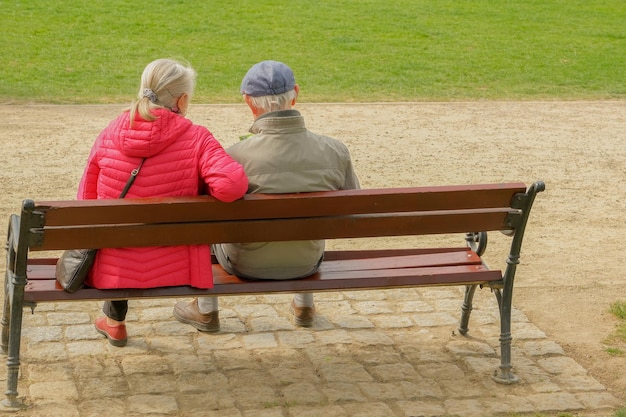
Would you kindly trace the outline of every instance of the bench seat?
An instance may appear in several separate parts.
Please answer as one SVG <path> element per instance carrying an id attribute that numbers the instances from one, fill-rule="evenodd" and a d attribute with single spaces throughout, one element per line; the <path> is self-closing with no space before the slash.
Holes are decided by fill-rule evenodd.
<path id="1" fill-rule="evenodd" d="M 100 290 L 92 288 L 83 288 L 74 293 L 68 293 L 61 288 L 55 277 L 56 258 L 38 258 L 30 259 L 28 269 L 28 282 L 25 287 L 24 302 L 35 304 L 39 302 L 100 300 L 107 299 L 128 299 L 200 296 L 207 295 L 239 295 L 286 292 L 310 292 L 353 290 L 379 288 L 391 288 L 448 285 L 481 285 L 497 287 L 501 283 L 502 277 L 501 271 L 488 269 L 477 254 L 468 248 L 438 248 L 430 250 L 410 249 L 406 250 L 328 251 L 318 272 L 307 278 L 296 280 L 252 280 L 242 279 L 226 273 L 218 263 L 213 263 L 214 289 L 208 290 L 186 286 L 143 289 L 112 289 Z"/>

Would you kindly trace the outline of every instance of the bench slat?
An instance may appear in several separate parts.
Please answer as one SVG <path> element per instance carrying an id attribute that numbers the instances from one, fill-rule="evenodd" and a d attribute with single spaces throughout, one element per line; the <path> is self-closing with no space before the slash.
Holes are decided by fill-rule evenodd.
<path id="1" fill-rule="evenodd" d="M 247 219 L 251 216 L 263 218 L 316 217 L 366 213 L 449 210 L 454 209 L 472 209 L 509 206 L 514 194 L 524 193 L 526 188 L 523 183 L 491 184 L 401 188 L 391 189 L 347 190 L 305 193 L 264 195 L 260 194 L 245 195 L 243 199 L 226 204 L 210 197 L 126 199 L 122 202 L 118 200 L 92 200 L 87 202 L 65 201 L 45 201 L 37 202 L 36 210 L 46 214 L 46 221 L 49 226 L 60 225 L 137 223 L 168 223 L 184 221 L 235 220 Z"/>
<path id="2" fill-rule="evenodd" d="M 460 265 L 481 264 L 482 262 L 479 256 L 473 251 L 468 250 L 465 252 L 455 252 L 439 254 L 405 255 L 401 255 L 394 257 L 375 257 L 369 258 L 365 261 L 361 259 L 329 261 L 329 260 L 324 261 L 320 267 L 320 271 L 327 272 L 352 271 L 366 269 L 372 270 L 379 269 L 391 269 L 417 267 L 447 266 Z"/>
<path id="3" fill-rule="evenodd" d="M 205 290 L 189 287 L 165 287 L 146 289 L 119 289 L 103 290 L 84 288 L 75 293 L 68 293 L 62 290 L 54 278 L 28 281 L 24 297 L 25 302 L 62 301 L 77 301 L 115 299 L 127 299 L 198 296 L 207 295 L 240 295 L 284 292 L 321 291 L 339 291 L 351 289 L 377 289 L 442 285 L 485 284 L 502 280 L 500 271 L 488 270 L 484 265 L 462 265 L 460 266 L 392 269 L 333 272 L 325 273 L 319 272 L 310 277 L 297 280 L 269 280 L 247 281 L 214 269 L 215 287 L 211 290 Z"/>
<path id="4" fill-rule="evenodd" d="M 164 246 L 192 244 L 269 241 L 284 241 L 331 238 L 349 238 L 460 233 L 476 231 L 501 230 L 508 229 L 507 217 L 513 210 L 507 207 L 490 209 L 460 210 L 450 212 L 408 213 L 395 213 L 333 217 L 319 217 L 303 219 L 288 219 L 221 221 L 178 224 L 135 224 L 110 226 L 102 225 L 75 226 L 68 228 L 46 228 L 44 241 L 31 244 L 31 250 L 50 250 L 84 248 L 128 247 L 137 246 Z"/>

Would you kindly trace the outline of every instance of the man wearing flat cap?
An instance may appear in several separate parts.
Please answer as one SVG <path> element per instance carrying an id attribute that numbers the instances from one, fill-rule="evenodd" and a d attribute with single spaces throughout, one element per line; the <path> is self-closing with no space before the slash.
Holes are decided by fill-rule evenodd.
<path id="1" fill-rule="evenodd" d="M 307 129 L 300 113 L 293 109 L 300 90 L 291 69 L 283 63 L 275 61 L 263 61 L 252 66 L 243 79 L 240 90 L 255 119 L 250 131 L 254 135 L 228 148 L 227 152 L 237 161 L 243 165 L 249 180 L 248 193 L 281 193 L 310 192 L 360 188 L 358 178 L 354 171 L 349 151 L 345 144 L 335 139 L 313 133 Z M 324 240 L 290 242 L 268 242 L 214 245 L 214 254 L 227 272 L 244 278 L 265 279 L 294 279 L 303 278 L 316 272 L 322 259 L 324 248 Z M 202 331 L 219 331 L 218 297 L 202 297 L 189 302 L 178 302 L 174 309 L 174 316 L 180 321 L 191 325 Z M 297 326 L 312 327 L 315 310 L 312 293 L 296 293 L 290 306 Z"/>

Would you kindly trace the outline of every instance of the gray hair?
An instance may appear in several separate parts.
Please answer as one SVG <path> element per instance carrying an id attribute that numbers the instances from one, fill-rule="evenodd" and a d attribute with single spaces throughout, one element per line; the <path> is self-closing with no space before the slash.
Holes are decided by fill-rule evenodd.
<path id="1" fill-rule="evenodd" d="M 292 108 L 292 104 L 293 100 L 297 98 L 297 93 L 295 89 L 291 90 L 281 94 L 264 96 L 256 97 L 248 96 L 249 100 L 256 108 L 261 109 L 265 113 L 273 111 L 284 110 L 288 110 Z"/>
<path id="2" fill-rule="evenodd" d="M 196 71 L 187 63 L 180 62 L 173 59 L 158 59 L 148 64 L 142 73 L 141 82 L 138 95 L 139 100 L 132 103 L 130 110 L 130 119 L 132 123 L 137 112 L 144 119 L 148 121 L 157 120 L 151 110 L 158 108 L 167 108 L 173 111 L 178 111 L 177 106 L 177 101 L 183 94 L 187 94 L 191 98 L 195 87 L 196 77 Z"/>

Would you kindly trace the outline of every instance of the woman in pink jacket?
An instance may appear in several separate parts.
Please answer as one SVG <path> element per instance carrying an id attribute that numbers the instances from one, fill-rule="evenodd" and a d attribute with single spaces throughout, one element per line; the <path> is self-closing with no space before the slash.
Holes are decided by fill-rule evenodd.
<path id="1" fill-rule="evenodd" d="M 192 122 L 184 117 L 195 85 L 196 72 L 191 68 L 171 59 L 159 59 L 149 64 L 143 72 L 137 101 L 103 130 L 94 142 L 78 191 L 78 199 L 112 199 L 119 198 L 132 170 L 141 165 L 140 171 L 125 198 L 169 196 L 193 196 L 203 189 L 219 200 L 228 202 L 241 198 L 247 189 L 248 182 L 242 166 L 231 158 L 207 129 Z M 186 285 L 207 289 L 213 287 L 209 245 L 182 246 L 103 249 L 99 250 L 93 267 L 86 281 L 87 285 L 97 288 L 143 288 Z M 113 346 L 125 346 L 127 341 L 125 321 L 128 305 L 126 300 L 105 302 L 103 309 L 106 317 L 98 318 L 95 323 L 96 330 L 108 338 Z"/>

